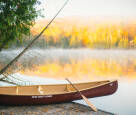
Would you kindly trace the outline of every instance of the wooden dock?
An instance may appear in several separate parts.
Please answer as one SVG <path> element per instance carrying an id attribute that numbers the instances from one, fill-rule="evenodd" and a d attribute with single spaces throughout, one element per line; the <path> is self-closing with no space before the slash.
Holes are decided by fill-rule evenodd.
<path id="1" fill-rule="evenodd" d="M 54 104 L 49 105 L 45 105 L 29 106 L 0 106 L 0 115 L 115 115 L 115 114 L 108 112 L 98 109 L 98 112 L 95 112 L 93 111 L 87 106 L 72 102 L 70 103 Z"/>

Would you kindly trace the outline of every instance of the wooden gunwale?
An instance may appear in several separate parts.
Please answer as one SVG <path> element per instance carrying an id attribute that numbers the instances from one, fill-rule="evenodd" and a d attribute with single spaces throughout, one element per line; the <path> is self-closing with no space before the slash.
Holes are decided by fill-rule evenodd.
<path id="1" fill-rule="evenodd" d="M 109 84 L 115 81 L 117 81 L 117 80 L 112 80 L 112 81 L 111 80 L 105 80 L 105 81 L 98 81 L 99 82 L 95 81 L 95 82 L 86 82 L 86 83 L 75 83 L 75 85 L 84 85 L 84 84 L 91 84 L 91 83 L 94 83 L 94 86 L 87 87 L 82 89 L 82 88 L 79 88 L 79 91 L 85 91 L 85 90 L 93 89 L 107 84 Z M 53 85 L 32 85 L 32 86 L 4 86 L 5 88 L 11 88 L 12 87 L 12 88 L 15 87 L 17 89 L 17 92 L 20 92 L 18 91 L 19 90 L 18 87 L 32 87 L 32 86 L 37 87 L 38 88 L 40 86 L 42 87 L 42 86 L 56 86 L 57 87 L 57 86 L 65 86 L 66 87 L 66 86 L 71 86 L 69 84 L 62 84 L 60 85 L 60 84 L 53 84 Z M 69 91 L 66 91 L 64 92 L 64 91 L 56 93 L 53 92 L 53 93 L 40 93 L 40 94 L 34 94 L 34 95 L 57 95 L 57 94 L 69 94 L 70 93 L 78 92 L 75 89 L 73 89 L 71 91 L 70 90 Z M 0 92 L 0 95 L 18 95 L 18 96 L 30 96 L 33 95 L 33 94 L 19 94 L 19 93 L 8 94 L 6 93 L 4 94 L 3 93 L 1 94 L 1 92 Z M 97 84 L 97 83 L 101 83 L 101 84 Z M 3 88 L 3 87 L 0 87 L 0 88 Z M 102 84 L 101 82 L 103 82 Z M 96 83 L 96 86 L 95 83 Z M 38 90 L 37 91 L 38 92 Z"/>

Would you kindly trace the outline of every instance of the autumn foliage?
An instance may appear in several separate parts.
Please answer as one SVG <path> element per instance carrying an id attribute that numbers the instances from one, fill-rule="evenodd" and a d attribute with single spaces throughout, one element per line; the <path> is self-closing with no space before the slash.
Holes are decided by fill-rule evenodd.
<path id="1" fill-rule="evenodd" d="M 105 49 L 110 48 L 127 48 L 125 49 L 132 48 L 136 48 L 136 21 L 130 21 L 126 23 L 112 22 L 94 23 L 90 21 L 91 22 L 87 22 L 87 24 L 81 24 L 77 22 L 65 20 L 61 20 L 63 21 L 57 21 L 52 24 L 47 31 L 44 32 L 42 39 L 43 39 L 45 43 L 44 45 L 48 47 L 53 47 L 72 48 L 83 47 L 95 49 L 93 48 L 101 48 Z M 33 36 L 38 34 L 46 24 L 49 21 L 45 20 L 41 20 L 43 21 L 38 21 L 35 25 L 31 30 L 31 32 Z"/>

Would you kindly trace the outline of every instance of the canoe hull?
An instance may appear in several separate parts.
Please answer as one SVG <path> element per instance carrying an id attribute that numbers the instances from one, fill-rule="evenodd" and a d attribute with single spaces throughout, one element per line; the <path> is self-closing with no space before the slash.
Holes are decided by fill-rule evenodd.
<path id="1" fill-rule="evenodd" d="M 13 95 L 5 95 L 1 94 L 0 97 L 0 104 L 3 105 L 30 105 L 47 104 L 52 104 L 57 103 L 68 102 L 76 100 L 82 99 L 82 98 L 78 92 L 73 92 L 69 93 L 53 95 L 35 95 L 37 96 L 33 95 L 29 96 Z M 114 93 L 117 90 L 118 86 L 118 82 L 116 81 L 114 81 L 108 84 L 103 85 L 99 87 L 93 88 L 87 90 L 81 91 L 87 98 L 91 98 L 103 96 L 110 95 Z"/>

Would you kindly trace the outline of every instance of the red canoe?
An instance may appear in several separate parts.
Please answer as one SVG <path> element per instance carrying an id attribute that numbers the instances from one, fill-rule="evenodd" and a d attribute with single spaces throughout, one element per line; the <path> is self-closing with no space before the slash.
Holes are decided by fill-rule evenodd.
<path id="1" fill-rule="evenodd" d="M 64 84 L 60 85 L 41 85 L 23 86 L 12 86 L 0 87 L 0 104 L 3 105 L 29 105 L 46 104 L 50 104 L 66 102 L 82 99 L 81 95 L 69 84 Z M 82 94 L 88 98 L 98 97 L 100 96 L 104 96 L 112 94 L 117 90 L 118 84 L 117 80 L 111 80 L 113 81 L 107 80 L 105 81 L 100 81 L 94 82 L 82 83 L 74 84 Z"/>

